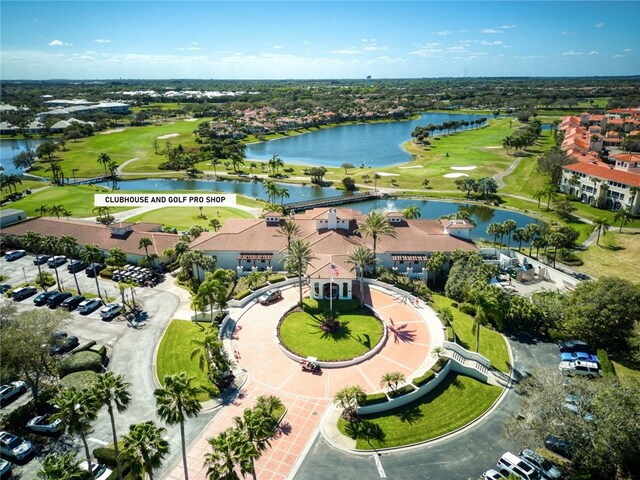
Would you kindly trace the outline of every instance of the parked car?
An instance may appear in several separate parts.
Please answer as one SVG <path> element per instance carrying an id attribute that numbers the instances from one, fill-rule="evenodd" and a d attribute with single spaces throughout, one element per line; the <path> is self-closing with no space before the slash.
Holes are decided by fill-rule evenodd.
<path id="1" fill-rule="evenodd" d="M 18 397 L 25 393 L 28 389 L 27 384 L 22 381 L 16 381 L 0 386 L 0 401 L 3 405 L 13 399 Z"/>
<path id="2" fill-rule="evenodd" d="M 62 426 L 62 420 L 58 418 L 54 420 L 50 414 L 44 414 L 46 415 L 37 416 L 33 418 L 27 422 L 27 428 L 33 431 L 38 433 L 51 434 L 57 433 L 61 430 Z"/>
<path id="3" fill-rule="evenodd" d="M 499 480 L 508 478 L 509 474 L 510 473 L 504 470 L 498 471 L 494 469 L 490 469 L 488 470 L 482 474 L 482 479 L 485 480 Z"/>
<path id="4" fill-rule="evenodd" d="M 71 351 L 79 345 L 79 341 L 78 337 L 74 336 L 68 336 L 61 341 L 57 341 L 55 345 L 51 347 L 51 355 L 61 355 L 67 353 Z"/>
<path id="5" fill-rule="evenodd" d="M 92 298 L 81 302 L 78 306 L 78 312 L 83 315 L 86 315 L 91 313 L 101 306 L 103 301 L 98 298 Z"/>
<path id="6" fill-rule="evenodd" d="M 9 478 L 13 465 L 12 463 L 7 460 L 1 459 L 0 460 L 0 478 L 4 479 L 5 478 Z"/>
<path id="7" fill-rule="evenodd" d="M 12 294 L 13 301 L 20 301 L 25 299 L 33 295 L 37 292 L 37 288 L 28 286 L 30 287 L 21 287 L 14 290 Z"/>
<path id="8" fill-rule="evenodd" d="M 47 305 L 52 309 L 56 308 L 65 300 L 72 297 L 72 294 L 69 292 L 56 292 L 47 299 Z"/>
<path id="9" fill-rule="evenodd" d="M 599 363 L 598 356 L 593 354 L 580 351 L 576 352 L 561 352 L 561 361 L 567 361 L 582 360 L 590 362 Z"/>
<path id="10" fill-rule="evenodd" d="M 113 318 L 117 316 L 123 309 L 122 304 L 116 303 L 112 303 L 107 305 L 100 310 L 100 315 L 103 320 L 108 320 Z"/>
<path id="11" fill-rule="evenodd" d="M 64 256 L 52 256 L 47 262 L 48 267 L 53 268 L 58 267 L 64 264 L 67 260 L 68 259 Z"/>
<path id="12" fill-rule="evenodd" d="M 94 277 L 100 273 L 105 267 L 105 265 L 101 263 L 91 263 L 85 270 L 86 275 L 91 278 Z"/>
<path id="13" fill-rule="evenodd" d="M 48 300 L 53 294 L 58 293 L 57 291 L 49 291 L 47 292 L 43 292 L 36 296 L 33 301 L 36 306 L 41 306 L 46 304 Z"/>
<path id="14" fill-rule="evenodd" d="M 544 478 L 551 480 L 561 479 L 562 475 L 562 472 L 541 455 L 534 451 L 529 449 L 525 449 L 520 452 L 519 456 L 530 463 L 537 468 Z"/>
<path id="15" fill-rule="evenodd" d="M 585 351 L 592 354 L 593 350 L 587 342 L 578 339 L 568 340 L 569 341 L 560 342 L 558 345 L 561 353 L 568 352 Z"/>
<path id="16" fill-rule="evenodd" d="M 560 455 L 570 459 L 572 455 L 572 446 L 571 442 L 556 436 L 552 435 L 547 435 L 544 440 L 544 444 L 547 449 Z"/>
<path id="17" fill-rule="evenodd" d="M 499 460 L 497 463 L 498 469 L 503 469 L 512 474 L 514 474 L 525 480 L 541 480 L 541 475 L 533 465 L 510 452 L 506 452 Z"/>
<path id="18" fill-rule="evenodd" d="M 33 450 L 32 444 L 29 442 L 17 436 L 7 432 L 3 431 L 0 434 L 0 453 L 13 459 L 22 460 L 28 456 Z"/>
<path id="19" fill-rule="evenodd" d="M 13 261 L 18 259 L 26 255 L 26 251 L 21 249 L 19 250 L 12 250 L 6 253 L 5 257 L 7 261 Z"/>
<path id="20" fill-rule="evenodd" d="M 85 297 L 82 295 L 76 295 L 71 297 L 64 300 L 60 305 L 61 307 L 65 308 L 70 311 L 76 308 L 79 304 L 85 300 Z"/>
<path id="21" fill-rule="evenodd" d="M 282 293 L 280 289 L 271 289 L 262 294 L 259 298 L 260 304 L 265 305 L 269 304 L 282 298 Z"/>
<path id="22" fill-rule="evenodd" d="M 76 273 L 80 271 L 85 269 L 87 265 L 87 263 L 81 260 L 72 260 L 67 266 L 67 270 L 71 273 Z"/>
<path id="23" fill-rule="evenodd" d="M 4 284 L 0 285 L 0 294 L 4 294 L 10 290 L 11 289 L 11 285 L 7 284 Z"/>
<path id="24" fill-rule="evenodd" d="M 574 361 L 562 361 L 559 365 L 559 369 L 563 375 L 573 376 L 571 375 L 584 376 L 592 378 L 601 376 L 601 372 L 599 364 L 581 360 L 576 360 Z"/>
<path id="25" fill-rule="evenodd" d="M 564 406 L 569 410 L 573 412 L 577 415 L 581 415 L 584 420 L 589 422 L 593 421 L 594 417 L 589 411 L 588 405 L 583 402 L 578 395 L 571 395 L 566 395 L 565 400 Z"/>
<path id="26" fill-rule="evenodd" d="M 102 465 L 95 463 L 91 463 L 91 472 L 92 470 L 94 480 L 106 480 L 111 475 L 112 471 L 108 468 Z M 85 470 L 83 471 L 89 472 L 87 460 L 79 464 L 80 469 Z"/>
<path id="27" fill-rule="evenodd" d="M 43 254 L 39 254 L 37 255 L 36 255 L 33 261 L 34 265 L 41 265 L 45 263 L 51 258 L 49 255 Z"/>

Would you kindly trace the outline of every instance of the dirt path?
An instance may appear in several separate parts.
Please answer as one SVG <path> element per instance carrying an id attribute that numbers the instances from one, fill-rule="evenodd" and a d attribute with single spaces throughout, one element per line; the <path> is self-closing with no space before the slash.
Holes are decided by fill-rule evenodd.
<path id="1" fill-rule="evenodd" d="M 504 171 L 495 175 L 493 178 L 495 179 L 498 184 L 498 188 L 501 188 L 505 186 L 505 184 L 503 180 L 504 177 L 512 173 L 519 164 L 521 159 L 521 157 L 516 157 L 513 163 Z"/>

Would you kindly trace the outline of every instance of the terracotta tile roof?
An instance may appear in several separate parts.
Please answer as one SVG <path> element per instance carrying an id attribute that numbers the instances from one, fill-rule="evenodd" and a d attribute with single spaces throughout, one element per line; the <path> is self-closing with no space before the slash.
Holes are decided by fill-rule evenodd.
<path id="1" fill-rule="evenodd" d="M 602 163 L 597 164 L 581 162 L 565 166 L 563 168 L 570 171 L 578 172 L 595 177 L 618 182 L 629 186 L 640 187 L 640 174 L 614 169 L 607 165 Z"/>
<path id="2" fill-rule="evenodd" d="M 144 222 L 142 231 L 137 231 L 137 224 L 130 224 L 133 228 L 131 232 L 122 237 L 112 237 L 111 229 L 105 225 L 74 220 L 70 220 L 45 217 L 41 217 L 3 228 L 2 234 L 24 235 L 29 230 L 45 235 L 52 235 L 58 237 L 69 235 L 75 237 L 79 245 L 91 243 L 97 244 L 101 249 L 106 251 L 116 248 L 120 248 L 128 254 L 143 255 L 145 250 L 139 248 L 139 240 L 144 237 L 151 239 L 153 244 L 149 247 L 149 252 L 162 256 L 162 252 L 166 249 L 174 246 L 179 239 L 179 235 L 166 233 L 161 233 L 145 230 L 149 224 Z"/>
<path id="3" fill-rule="evenodd" d="M 354 265 L 349 263 L 347 255 L 319 255 L 317 259 L 309 263 L 307 270 L 307 275 L 311 278 L 319 278 L 328 279 L 332 277 L 336 279 L 356 279 L 356 270 L 354 269 Z M 332 271 L 331 267 L 332 263 L 335 267 L 337 271 L 337 275 Z"/>

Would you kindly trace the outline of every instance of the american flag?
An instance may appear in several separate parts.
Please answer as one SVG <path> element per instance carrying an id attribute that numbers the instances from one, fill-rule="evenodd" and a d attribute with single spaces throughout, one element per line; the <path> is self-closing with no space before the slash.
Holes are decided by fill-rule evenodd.
<path id="1" fill-rule="evenodd" d="M 330 273 L 331 277 L 337 277 L 339 274 L 337 266 L 335 264 L 331 263 L 330 266 Z"/>

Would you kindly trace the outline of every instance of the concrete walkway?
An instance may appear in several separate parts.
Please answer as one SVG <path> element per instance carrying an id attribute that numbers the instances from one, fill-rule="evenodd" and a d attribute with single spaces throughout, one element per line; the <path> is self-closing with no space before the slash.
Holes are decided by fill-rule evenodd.
<path id="1" fill-rule="evenodd" d="M 366 288 L 365 301 L 379 313 L 389 330 L 389 338 L 379 353 L 373 357 L 356 365 L 342 368 L 325 368 L 318 374 L 303 372 L 297 363 L 286 356 L 277 345 L 276 330 L 279 319 L 298 299 L 297 287 L 283 290 L 283 299 L 275 304 L 263 306 L 253 302 L 241 309 L 231 309 L 230 315 L 235 322 L 233 334 L 225 343 L 235 357 L 239 368 L 249 376 L 240 395 L 217 415 L 188 450 L 190 480 L 206 480 L 206 468 L 202 459 L 210 449 L 207 440 L 233 425 L 233 417 L 241 415 L 244 408 L 251 408 L 259 395 L 276 395 L 284 402 L 287 412 L 271 444 L 256 463 L 256 477 L 261 480 L 283 480 L 292 476 L 308 448 L 312 444 L 321 428 L 323 436 L 331 438 L 333 444 L 346 449 L 353 448 L 352 441 L 341 436 L 334 425 L 341 412 L 332 406 L 334 394 L 343 387 L 359 384 L 368 394 L 380 390 L 380 379 L 385 372 L 400 371 L 409 379 L 421 374 L 435 361 L 431 354 L 433 346 L 432 330 L 441 333 L 442 327 L 435 313 L 424 305 L 416 306 L 408 302 L 405 296 L 395 295 L 377 288 Z M 183 468 L 179 462 L 166 479 L 181 480 Z"/>

